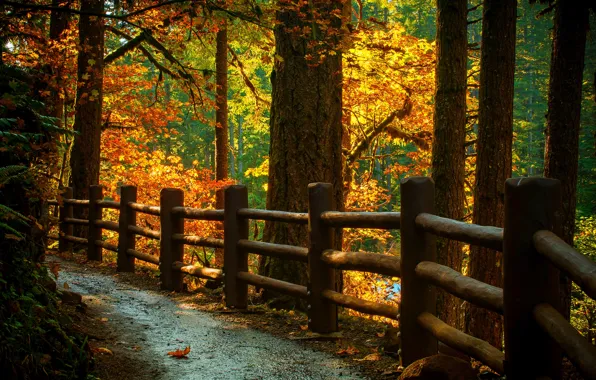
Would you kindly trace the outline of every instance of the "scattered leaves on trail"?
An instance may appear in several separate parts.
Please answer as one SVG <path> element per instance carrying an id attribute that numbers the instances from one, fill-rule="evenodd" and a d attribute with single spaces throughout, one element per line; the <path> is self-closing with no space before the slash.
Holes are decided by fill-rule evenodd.
<path id="1" fill-rule="evenodd" d="M 97 348 L 92 348 L 92 352 L 97 353 L 105 354 L 109 355 L 113 355 L 113 352 L 109 349 L 104 347 L 101 347 Z"/>
<path id="2" fill-rule="evenodd" d="M 168 352 L 167 354 L 170 356 L 180 359 L 181 358 L 187 358 L 187 356 L 190 352 L 191 351 L 190 346 L 188 346 L 183 350 L 179 349 L 175 351 Z"/>
<path id="3" fill-rule="evenodd" d="M 370 354 L 361 359 L 352 359 L 355 361 L 376 361 L 381 360 L 381 355 L 378 353 L 373 353 L 371 354 Z"/>
<path id="4" fill-rule="evenodd" d="M 60 263 L 55 261 L 51 261 L 53 262 L 49 262 L 49 268 L 50 272 L 54 275 L 56 279 L 58 278 L 60 267 Z"/>
<path id="5" fill-rule="evenodd" d="M 352 346 L 348 346 L 347 348 L 343 348 L 336 352 L 336 354 L 342 357 L 354 355 L 360 352 L 358 349 Z"/>

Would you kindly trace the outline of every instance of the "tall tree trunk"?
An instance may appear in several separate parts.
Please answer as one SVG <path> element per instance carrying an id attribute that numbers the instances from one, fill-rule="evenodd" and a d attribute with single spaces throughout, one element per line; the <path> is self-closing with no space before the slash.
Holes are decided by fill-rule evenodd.
<path id="1" fill-rule="evenodd" d="M 553 35 L 546 135 L 545 158 L 545 177 L 560 179 L 562 186 L 562 224 L 563 238 L 568 244 L 573 245 L 575 223 L 580 121 L 582 95 L 582 81 L 587 31 L 589 26 L 589 15 L 588 2 L 576 2 L 561 0 L 556 3 Z M 561 312 L 569 320 L 571 283 L 565 276 L 561 274 Z"/>
<path id="2" fill-rule="evenodd" d="M 59 126 L 62 126 L 62 121 L 64 106 L 64 100 L 61 93 L 63 82 L 60 75 L 65 61 L 65 49 L 61 49 L 59 52 L 64 59 L 57 61 L 60 62 L 60 66 L 53 68 L 56 81 L 56 88 L 52 93 L 52 97 L 48 105 L 50 109 L 50 115 L 58 120 Z M 68 27 L 69 15 L 65 12 L 52 11 L 50 18 L 50 29 L 49 34 L 50 40 L 54 43 L 59 42 L 62 34 Z M 66 6 L 70 6 L 70 1 L 56 0 L 52 0 L 52 6 L 57 7 L 62 5 Z"/>
<path id="3" fill-rule="evenodd" d="M 436 90 L 435 97 L 434 130 L 432 153 L 432 177 L 436 185 L 435 198 L 436 211 L 438 215 L 461 221 L 464 215 L 465 137 L 466 115 L 467 43 L 467 0 L 437 0 L 437 37 Z M 438 238 L 437 249 L 437 258 L 439 263 L 460 271 L 462 267 L 462 248 L 461 243 Z M 438 293 L 437 312 L 441 319 L 454 326 L 462 327 L 461 315 L 456 298 L 442 291 Z"/>
<path id="4" fill-rule="evenodd" d="M 64 82 L 62 79 L 62 74 L 66 58 L 66 49 L 63 47 L 53 53 L 61 55 L 62 59 L 56 61 L 58 65 L 50 66 L 47 69 L 51 77 L 56 81 L 52 86 L 52 94 L 47 103 L 49 111 L 49 115 L 55 118 L 59 127 L 65 126 L 64 119 Z M 53 45 L 60 42 L 62 33 L 68 28 L 69 18 L 69 14 L 65 12 L 60 12 L 55 10 L 51 11 L 49 37 Z M 70 151 L 67 135 L 58 137 L 65 143 L 63 149 L 58 178 L 58 188 L 62 188 L 65 175 L 67 179 L 69 151 Z M 52 6 L 57 7 L 61 6 L 70 7 L 72 1 L 56 0 L 52 0 Z M 58 213 L 57 207 L 54 212 Z"/>
<path id="5" fill-rule="evenodd" d="M 243 118 L 241 117 L 237 119 L 238 128 L 237 135 L 237 147 L 238 145 L 237 154 L 238 179 L 244 179 L 243 162 L 243 156 L 244 152 L 243 147 L 243 130 L 242 126 L 243 122 Z"/>
<path id="6" fill-rule="evenodd" d="M 476 224 L 502 227 L 504 222 L 504 182 L 511 177 L 512 167 L 513 112 L 516 18 L 517 0 L 484 0 L 480 70 L 479 109 L 476 169 L 476 181 L 474 192 L 473 222 Z M 471 335 L 487 341 L 497 348 L 502 347 L 502 316 L 471 304 L 466 314 L 466 329 Z M 502 287 L 502 253 L 472 245 L 469 260 L 469 276 L 494 286 Z"/>
<path id="7" fill-rule="evenodd" d="M 217 86 L 216 95 L 216 118 L 215 137 L 216 151 L 215 149 L 216 181 L 226 180 L 228 176 L 228 107 L 227 99 L 228 87 L 227 34 L 227 28 L 226 21 L 224 18 L 216 37 L 216 82 Z M 216 209 L 224 209 L 224 194 L 223 189 L 216 191 Z M 215 260 L 216 264 L 223 264 L 223 250 L 218 248 L 215 252 Z M 217 229 L 223 229 L 222 225 Z"/>
<path id="8" fill-rule="evenodd" d="M 231 178 L 237 178 L 236 175 L 236 157 L 234 153 L 230 154 L 229 155 L 229 173 Z M 234 123 L 229 122 L 229 126 L 228 130 L 229 136 L 229 146 L 231 151 L 233 152 L 234 147 L 235 143 L 234 140 L 235 128 L 233 124 Z"/>
<path id="9" fill-rule="evenodd" d="M 78 79 L 74 129 L 78 133 L 75 138 L 70 160 L 72 171 L 71 181 L 76 199 L 88 199 L 89 193 L 89 186 L 98 184 L 99 180 L 102 118 L 103 78 L 104 31 L 103 18 L 81 14 L 79 21 L 79 48 L 77 73 Z M 90 13 L 104 13 L 104 0 L 81 0 L 81 12 Z"/>
<path id="10" fill-rule="evenodd" d="M 299 16 L 295 8 L 298 2 L 293 0 L 288 8 L 285 1 L 280 1 L 281 10 L 277 12 L 278 25 L 275 29 L 276 49 L 276 60 L 272 77 L 272 102 L 270 128 L 270 143 L 267 209 L 300 212 L 308 211 L 308 184 L 314 182 L 327 182 L 333 184 L 335 204 L 338 209 L 343 209 L 342 184 L 342 153 L 341 149 L 342 133 L 342 107 L 341 53 L 329 54 L 321 63 L 311 66 L 305 55 L 313 53 L 308 44 L 310 40 L 299 33 L 292 33 L 293 28 L 302 28 L 313 24 Z M 260 272 L 268 276 L 294 283 L 305 285 L 308 281 L 305 264 L 290 261 L 268 258 L 260 263 Z M 306 246 L 308 237 L 306 226 L 300 226 L 283 223 L 265 223 L 264 241 L 283 244 Z M 320 15 L 320 19 L 327 18 L 335 22 L 330 12 L 343 6 L 341 0 L 319 1 L 308 2 Z M 300 9 L 303 14 L 311 15 L 310 5 L 305 5 Z M 296 301 L 292 299 L 280 306 L 288 306 Z M 313 34 L 321 35 L 320 31 L 312 30 Z M 271 293 L 266 293 L 265 297 L 270 299 Z"/>

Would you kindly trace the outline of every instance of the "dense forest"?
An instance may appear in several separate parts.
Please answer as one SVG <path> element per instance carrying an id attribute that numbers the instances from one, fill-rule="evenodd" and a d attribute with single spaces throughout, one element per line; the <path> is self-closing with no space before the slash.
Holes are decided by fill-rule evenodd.
<path id="1" fill-rule="evenodd" d="M 541 176 L 560 179 L 563 187 L 562 238 L 596 260 L 596 68 L 595 9 L 587 1 L 407 0 L 308 1 L 214 0 L 5 0 L 0 6 L 0 89 L 0 288 L 2 295 L 0 318 L 13 317 L 12 330 L 22 328 L 16 308 L 34 308 L 42 297 L 33 277 L 25 284 L 21 273 L 47 276 L 39 262 L 56 218 L 43 201 L 60 198 L 64 188 L 73 186 L 75 199 L 89 199 L 89 185 L 102 184 L 108 197 L 119 200 L 119 185 L 137 185 L 139 202 L 158 205 L 161 188 L 183 188 L 187 207 L 223 208 L 223 187 L 236 183 L 248 186 L 250 208 L 307 212 L 309 182 L 331 182 L 337 210 L 400 211 L 399 181 L 410 176 L 431 176 L 436 183 L 436 214 L 465 222 L 502 227 L 504 219 L 504 183 L 507 178 Z M 486 254 L 487 249 L 438 240 L 438 262 L 497 287 L 502 285 L 500 253 Z M 443 320 L 498 347 L 502 347 L 502 317 L 458 301 L 445 293 L 436 307 Z M 340 281 L 345 293 L 370 300 L 392 302 L 399 300 L 399 279 L 351 271 Z M 562 310 L 580 332 L 596 345 L 596 304 L 562 277 Z M 339 249 L 399 255 L 399 232 L 347 229 L 334 240 Z M 250 222 L 250 238 L 281 244 L 307 245 L 306 226 Z M 306 285 L 305 264 L 251 258 L 251 271 Z M 204 266 L 222 266 L 220 251 L 187 248 L 186 255 Z M 222 236 L 220 227 L 193 220 L 185 228 L 197 236 Z M 303 307 L 267 291 L 262 296 L 277 307 Z M 160 250 L 154 241 L 140 237 L 136 243 L 149 253 Z M 151 227 L 159 220 L 146 215 L 138 224 Z M 27 260 L 17 260 L 5 252 L 19 250 Z M 3 340 L 0 355 L 9 355 Z"/>

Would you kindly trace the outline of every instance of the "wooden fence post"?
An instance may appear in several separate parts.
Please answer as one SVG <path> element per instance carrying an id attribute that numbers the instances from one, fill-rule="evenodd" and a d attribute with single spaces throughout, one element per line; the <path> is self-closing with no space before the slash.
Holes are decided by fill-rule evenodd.
<path id="1" fill-rule="evenodd" d="M 102 228 L 95 225 L 95 220 L 102 220 L 102 207 L 96 202 L 103 199 L 103 190 L 101 186 L 97 185 L 89 186 L 89 207 L 88 218 L 89 222 L 88 231 L 88 240 L 87 259 L 90 260 L 102 261 L 102 248 L 96 244 L 96 240 L 102 240 Z"/>
<path id="2" fill-rule="evenodd" d="M 323 223 L 321 219 L 321 213 L 334 210 L 333 186 L 328 183 L 312 183 L 308 185 L 309 203 L 309 218 L 308 226 L 309 234 L 308 269 L 309 280 L 308 307 L 308 328 L 314 332 L 321 333 L 328 333 L 337 331 L 337 305 L 326 300 L 322 296 L 323 290 L 336 290 L 336 270 L 325 264 L 321 259 L 323 251 L 334 248 L 334 231 Z"/>
<path id="3" fill-rule="evenodd" d="M 539 230 L 550 230 L 557 234 L 560 225 L 561 195 L 559 180 L 540 178 L 516 178 L 506 180 L 505 193 L 505 214 L 503 266 L 504 272 L 505 373 L 510 380 L 537 378 L 543 376 L 558 380 L 561 375 L 562 352 L 558 345 L 540 328 L 533 316 L 534 307 L 541 303 L 549 303 L 559 310 L 559 271 L 535 250 L 532 236 Z"/>
<path id="4" fill-rule="evenodd" d="M 237 272 L 248 272 L 248 256 L 246 252 L 238 248 L 237 244 L 238 240 L 244 239 L 248 239 L 248 218 L 237 218 L 237 209 L 248 207 L 248 195 L 247 188 L 242 185 L 232 185 L 225 188 L 224 196 L 224 290 L 226 307 L 233 308 L 247 308 L 248 284 L 237 279 Z"/>
<path id="5" fill-rule="evenodd" d="M 134 272 L 135 266 L 135 258 L 127 254 L 127 249 L 135 249 L 135 244 L 136 236 L 133 232 L 129 231 L 128 225 L 136 225 L 136 211 L 128 207 L 128 203 L 137 201 L 137 187 L 128 185 L 120 188 L 121 195 L 119 217 L 119 234 L 118 245 L 117 268 L 118 271 L 127 272 Z"/>
<path id="6" fill-rule="evenodd" d="M 160 245 L 160 260 L 161 288 L 165 290 L 176 291 L 181 291 L 183 287 L 183 273 L 174 271 L 172 266 L 174 262 L 183 260 L 184 246 L 182 243 L 173 240 L 173 234 L 184 234 L 184 218 L 173 214 L 172 208 L 184 205 L 184 193 L 181 189 L 171 188 L 163 188 L 160 194 L 160 224 L 161 228 Z"/>
<path id="7" fill-rule="evenodd" d="M 65 204 L 64 201 L 59 208 L 59 251 L 62 252 L 69 251 L 67 252 L 72 252 L 73 246 L 72 242 L 68 241 L 64 238 L 64 235 L 73 235 L 73 225 L 65 223 L 64 220 L 67 218 L 73 218 L 73 206 L 69 204 Z M 62 195 L 62 199 L 73 199 L 73 187 L 68 187 L 63 190 Z"/>
<path id="8" fill-rule="evenodd" d="M 401 299 L 400 307 L 401 361 L 404 367 L 422 358 L 437 354 L 438 350 L 438 344 L 437 339 L 418 324 L 417 319 L 422 312 L 426 312 L 436 315 L 436 296 L 434 288 L 415 275 L 415 267 L 422 261 L 436 261 L 436 240 L 434 236 L 415 226 L 415 218 L 421 213 L 427 213 L 434 214 L 434 182 L 429 177 L 411 177 L 401 181 L 400 189 L 401 193 Z"/>

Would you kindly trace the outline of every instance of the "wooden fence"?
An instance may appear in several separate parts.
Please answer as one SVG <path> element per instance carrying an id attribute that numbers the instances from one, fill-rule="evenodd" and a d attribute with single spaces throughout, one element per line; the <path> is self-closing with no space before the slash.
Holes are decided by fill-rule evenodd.
<path id="1" fill-rule="evenodd" d="M 508 179 L 505 188 L 505 228 L 468 224 L 434 215 L 434 183 L 427 177 L 414 177 L 401 181 L 401 212 L 338 212 L 333 210 L 331 184 L 317 183 L 309 185 L 309 213 L 296 213 L 248 208 L 247 187 L 236 185 L 225 188 L 225 210 L 209 210 L 184 207 L 184 193 L 178 189 L 162 189 L 159 206 L 136 203 L 136 187 L 122 186 L 120 203 L 103 199 L 101 186 L 91 186 L 89 200 L 72 200 L 72 189 L 66 189 L 61 202 L 49 201 L 60 207 L 59 250 L 70 250 L 72 242 L 87 244 L 89 260 L 102 260 L 102 248 L 116 252 L 118 271 L 133 271 L 136 259 L 159 265 L 162 289 L 181 291 L 184 274 L 223 282 L 226 307 L 247 308 L 248 284 L 269 289 L 307 300 L 308 326 L 313 332 L 326 333 L 337 331 L 337 305 L 370 314 L 399 320 L 401 340 L 400 358 L 404 367 L 423 357 L 437 354 L 439 341 L 482 362 L 509 379 L 559 378 L 562 350 L 587 378 L 596 380 L 596 348 L 576 331 L 559 313 L 559 270 L 564 272 L 592 298 L 596 298 L 596 265 L 557 237 L 561 207 L 560 182 L 542 178 Z M 457 330 L 435 317 L 436 286 L 464 300 L 504 316 L 505 328 L 505 353 L 486 342 Z M 504 289 L 498 288 L 468 277 L 436 262 L 436 236 L 455 240 L 503 252 Z M 363 300 L 334 291 L 338 269 L 372 272 L 401 278 L 401 300 L 400 307 Z M 333 251 L 334 228 L 360 228 L 401 229 L 401 257 L 377 254 Z M 248 219 L 308 225 L 309 248 L 252 241 L 248 239 Z M 248 272 L 248 252 L 307 263 L 310 282 L 306 287 Z M 182 263 L 184 244 L 224 249 L 224 265 L 222 269 L 202 268 Z M 224 222 L 224 239 L 206 238 L 184 234 L 184 219 L 191 219 Z M 135 249 L 136 234 L 160 240 L 160 257 L 149 255 Z M 160 216 L 160 232 L 135 225 L 137 212 Z M 104 207 L 120 210 L 118 223 L 101 220 Z M 110 245 L 102 240 L 102 229 L 119 232 L 118 245 Z M 89 207 L 88 220 L 73 219 L 74 205 Z M 72 236 L 74 224 L 89 226 L 88 239 Z"/>

